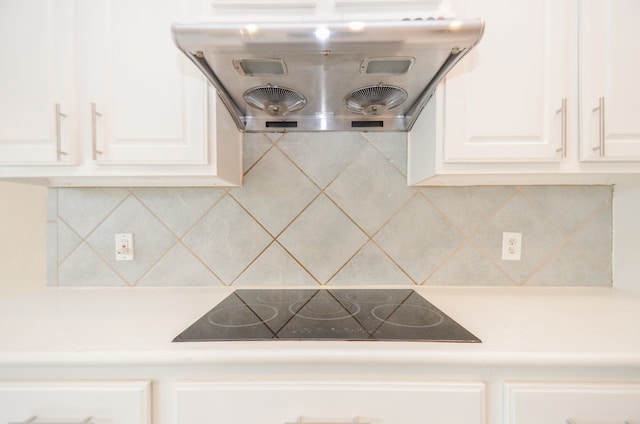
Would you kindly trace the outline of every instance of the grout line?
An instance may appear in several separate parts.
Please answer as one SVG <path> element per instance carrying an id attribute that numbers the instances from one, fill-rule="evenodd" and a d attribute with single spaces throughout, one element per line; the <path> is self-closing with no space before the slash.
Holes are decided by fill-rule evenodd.
<path id="1" fill-rule="evenodd" d="M 124 276 L 123 276 L 113 267 L 111 265 L 103 256 L 88 243 L 85 243 L 88 248 L 92 251 L 93 251 L 96 256 L 114 272 L 114 274 L 118 276 L 127 286 L 132 287 L 132 286 Z"/>
<path id="2" fill-rule="evenodd" d="M 466 245 L 470 243 L 470 240 L 465 238 L 462 242 L 457 245 L 445 258 L 443 261 L 436 265 L 430 273 L 422 281 L 419 285 L 425 285 L 435 274 L 452 260 L 452 258 L 456 256 L 462 249 Z"/>
<path id="3" fill-rule="evenodd" d="M 522 280 L 521 286 L 526 286 L 530 282 L 533 277 L 543 271 L 552 260 L 557 257 L 561 250 L 569 244 L 569 239 L 570 238 L 566 237 L 546 255 L 523 281 Z"/>
<path id="4" fill-rule="evenodd" d="M 70 226 L 63 218 L 59 217 L 59 222 L 57 223 L 58 227 L 57 235 L 58 239 L 56 246 L 57 251 L 56 254 L 58 262 L 58 266 L 64 264 L 79 248 L 83 243 L 86 243 L 86 240 L 81 237 L 77 231 Z M 73 248 L 67 256 L 60 262 L 59 239 L 59 228 L 60 222 L 64 223 L 80 240 L 77 246 Z"/>
<path id="5" fill-rule="evenodd" d="M 497 270 L 505 276 L 507 280 L 511 282 L 512 285 L 517 286 L 521 286 L 518 282 L 514 280 L 514 278 L 494 261 L 475 241 L 476 240 L 471 240 L 470 243 L 483 257 L 496 267 Z"/>
<path id="6" fill-rule="evenodd" d="M 366 139 L 368 143 L 386 159 L 389 164 L 399 171 L 402 176 L 407 180 L 407 170 L 400 169 L 397 165 L 395 165 L 392 158 L 382 152 L 382 151 L 377 145 L 373 138 L 369 137 L 369 134 L 373 135 L 374 134 L 378 135 L 379 133 L 360 133 L 362 137 Z M 405 151 L 407 151 L 407 147 L 408 141 L 406 134 L 402 141 L 405 146 Z M 402 133 L 405 134 L 407 133 Z"/>
<path id="7" fill-rule="evenodd" d="M 375 239 L 389 223 L 405 209 L 415 198 L 418 194 L 418 191 L 414 189 L 414 193 L 393 213 L 391 215 L 380 227 L 376 232 L 371 235 L 370 240 L 385 256 L 395 264 L 402 273 L 406 275 L 410 282 L 416 285 L 420 285 L 413 278 L 408 271 L 403 268 L 391 254 L 386 251 Z"/>
<path id="8" fill-rule="evenodd" d="M 362 153 L 365 150 L 367 143 L 363 143 L 359 150 L 356 150 L 351 160 L 342 167 L 331 180 L 322 187 L 309 175 L 305 171 L 298 163 L 283 150 L 280 148 L 279 141 L 275 146 L 283 155 L 313 183 L 317 188 L 323 192 L 327 188 L 339 177 L 343 174 L 345 170 L 349 168 Z"/>
<path id="9" fill-rule="evenodd" d="M 521 191 L 519 192 L 531 206 L 532 206 L 548 220 L 555 227 L 560 230 L 560 232 L 566 236 L 568 235 L 568 232 L 563 228 L 561 224 L 556 221 L 553 217 L 549 215 L 539 202 L 529 196 L 525 192 Z"/>
<path id="10" fill-rule="evenodd" d="M 185 249 L 198 261 L 208 270 L 209 270 L 218 281 L 225 286 L 228 286 L 219 275 L 192 249 L 190 247 L 185 241 L 184 239 L 194 231 L 194 230 L 217 205 L 220 204 L 225 197 L 230 194 L 230 189 L 224 189 L 225 193 L 216 200 L 213 203 L 210 207 L 206 209 L 200 217 L 196 219 L 192 225 L 187 229 L 181 237 L 178 237 L 178 243 L 182 244 Z"/>
<path id="11" fill-rule="evenodd" d="M 86 237 L 83 237 L 83 241 L 86 241 L 92 235 L 96 232 L 98 228 L 102 225 L 125 203 L 127 199 L 128 199 L 132 196 L 131 190 L 128 190 L 128 194 L 119 202 L 117 204 L 108 214 L 95 225 L 91 231 L 89 231 Z"/>
<path id="12" fill-rule="evenodd" d="M 568 242 L 581 254 L 582 254 L 593 267 L 601 272 L 609 278 L 609 283 L 612 284 L 612 277 L 611 262 L 608 270 L 602 268 L 598 262 L 590 255 L 588 251 L 584 250 L 580 244 L 575 242 L 573 238 L 583 232 L 588 225 L 600 215 L 601 215 L 608 206 L 606 201 L 603 201 L 600 206 L 573 231 L 568 236 Z M 611 245 L 612 247 L 611 238 L 611 230 L 609 232 L 610 248 L 609 254 L 611 254 Z M 611 225 L 608 228 L 611 229 Z"/>
<path id="13" fill-rule="evenodd" d="M 243 177 L 247 175 L 275 146 L 276 142 L 275 142 L 269 137 L 265 134 L 260 135 L 268 140 L 269 140 L 270 144 L 265 151 L 261 153 L 257 159 L 245 170 L 243 170 Z M 244 138 L 243 140 L 243 148 L 244 146 Z M 283 137 L 281 137 L 277 139 L 279 140 Z"/>
<path id="14" fill-rule="evenodd" d="M 574 231 L 570 232 L 566 230 L 551 216 L 545 210 L 538 202 L 530 197 L 525 193 L 521 191 L 521 194 L 527 201 L 531 205 L 557 229 L 562 236 L 561 241 L 555 246 L 551 250 L 537 265 L 527 277 L 523 280 L 522 285 L 527 285 L 535 275 L 540 273 L 571 241 L 573 236 L 579 228 L 583 228 L 586 224 L 594 215 L 593 213 L 578 226 Z M 592 263 L 591 258 L 580 250 L 577 250 L 591 263 Z M 602 206 L 596 209 L 598 210 L 602 210 Z M 594 268 L 601 270 L 599 266 Z M 575 247 L 573 243 L 570 244 Z"/>
<path id="15" fill-rule="evenodd" d="M 61 266 L 60 257 L 60 225 L 59 223 L 61 219 L 59 206 L 60 204 L 59 200 L 60 188 L 50 189 L 48 190 L 56 190 L 55 199 L 56 229 L 55 252 L 55 287 L 60 287 L 60 264 Z M 65 259 L 65 260 L 69 257 L 70 253 Z M 65 223 L 67 226 L 69 224 Z"/>
<path id="16" fill-rule="evenodd" d="M 78 246 L 71 251 L 64 260 L 56 265 L 58 279 L 57 286 L 59 287 L 61 282 L 59 272 L 60 266 L 64 264 L 84 243 L 104 262 L 112 269 L 113 269 L 95 249 L 91 245 L 88 240 L 105 221 L 110 218 L 113 214 L 131 195 L 131 189 L 127 189 L 128 192 L 105 217 L 98 221 L 88 233 L 85 237 L 82 237 L 66 220 L 60 216 L 59 205 L 59 196 L 58 199 L 58 220 L 64 222 L 70 230 L 74 232 L 81 240 Z M 130 284 L 118 273 L 116 273 L 128 286 Z M 59 253 L 59 244 L 57 247 L 57 256 Z"/>
<path id="17" fill-rule="evenodd" d="M 491 263 L 503 274 L 504 274 L 511 283 L 515 286 L 519 286 L 520 283 L 496 261 L 492 259 L 492 256 L 476 242 L 477 235 L 497 216 L 499 212 L 503 210 L 517 195 L 520 192 L 519 187 L 513 187 L 513 191 L 496 207 L 494 211 L 490 213 L 487 217 L 470 235 L 470 240 L 474 247 Z"/>
<path id="18" fill-rule="evenodd" d="M 238 279 L 241 275 L 245 273 L 252 265 L 256 263 L 259 258 L 267 251 L 269 247 L 273 245 L 275 241 L 276 240 L 272 238 L 272 240 L 252 259 L 248 262 L 236 276 L 232 278 L 228 285 L 228 286 L 232 286 Z"/>
<path id="19" fill-rule="evenodd" d="M 396 266 L 400 272 L 406 276 L 408 280 L 408 282 L 414 285 L 419 285 L 403 267 L 399 264 L 397 262 L 394 258 L 379 245 L 376 240 L 370 239 L 370 243 L 380 250 L 384 256 L 385 256 L 390 260 L 392 264 Z"/>

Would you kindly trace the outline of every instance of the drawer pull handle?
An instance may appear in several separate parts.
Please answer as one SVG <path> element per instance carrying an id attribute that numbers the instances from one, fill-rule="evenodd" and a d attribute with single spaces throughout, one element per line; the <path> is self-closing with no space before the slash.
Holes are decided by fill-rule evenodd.
<path id="1" fill-rule="evenodd" d="M 56 141 L 56 160 L 61 161 L 63 156 L 68 154 L 62 150 L 62 118 L 66 117 L 67 115 L 61 112 L 61 106 L 58 102 L 55 105 L 55 119 Z"/>
<path id="2" fill-rule="evenodd" d="M 594 108 L 593 112 L 599 111 L 599 145 L 591 149 L 594 151 L 599 151 L 599 156 L 605 156 L 605 98 L 600 96 L 598 107 Z"/>
<path id="3" fill-rule="evenodd" d="M 97 123 L 98 117 L 102 116 L 97 110 L 96 103 L 91 103 L 91 118 L 92 140 L 92 159 L 97 161 L 97 156 L 102 154 L 102 151 L 98 150 L 97 129 Z"/>
<path id="4" fill-rule="evenodd" d="M 32 416 L 27 419 L 23 421 L 19 422 L 11 422 L 7 424 L 53 424 L 55 423 L 50 423 L 43 421 L 37 421 L 38 417 L 36 416 Z M 80 421 L 66 422 L 60 422 L 56 421 L 55 424 L 93 424 L 91 415 Z"/>
<path id="5" fill-rule="evenodd" d="M 296 421 L 292 423 L 284 423 L 287 424 L 372 424 L 365 421 L 361 421 L 360 417 L 355 417 L 352 421 L 336 422 L 319 421 L 315 421 L 308 419 L 306 419 L 302 417 L 298 417 L 297 421 Z"/>
<path id="6" fill-rule="evenodd" d="M 577 424 L 575 420 L 571 418 L 569 418 L 566 420 L 566 424 Z M 632 421 L 627 419 L 623 421 L 623 424 L 632 424 Z"/>
<path id="7" fill-rule="evenodd" d="M 566 157 L 567 130 L 567 99 L 563 98 L 561 102 L 561 108 L 556 111 L 556 114 L 560 114 L 561 118 L 561 144 L 560 148 L 556 149 L 556 152 L 561 154 L 561 157 L 564 158 Z"/>

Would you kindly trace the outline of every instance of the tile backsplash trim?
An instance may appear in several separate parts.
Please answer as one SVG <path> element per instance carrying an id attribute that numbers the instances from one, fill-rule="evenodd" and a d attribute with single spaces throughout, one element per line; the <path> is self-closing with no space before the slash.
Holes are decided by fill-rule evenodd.
<path id="1" fill-rule="evenodd" d="M 244 150 L 244 186 L 240 188 L 49 188 L 48 239 L 48 285 L 53 286 L 178 286 L 423 285 L 556 286 L 611 286 L 612 194 L 611 186 L 571 186 L 407 187 L 406 182 L 406 133 L 299 133 L 295 134 L 246 134 Z M 523 233 L 522 261 L 505 261 L 500 258 L 503 231 Z M 134 233 L 135 261 L 115 262 L 115 233 Z"/>

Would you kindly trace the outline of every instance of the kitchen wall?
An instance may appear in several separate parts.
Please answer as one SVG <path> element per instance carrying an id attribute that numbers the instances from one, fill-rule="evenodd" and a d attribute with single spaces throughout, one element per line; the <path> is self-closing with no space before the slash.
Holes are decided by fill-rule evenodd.
<path id="1" fill-rule="evenodd" d="M 46 243 L 46 215 L 47 191 L 45 187 L 12 183 L 0 181 L 0 235 L 4 241 L 0 245 L 0 286 L 1 290 L 30 289 L 43 286 L 46 276 L 45 265 Z"/>
<path id="2" fill-rule="evenodd" d="M 612 286 L 612 188 L 608 186 L 447 187 L 415 188 L 406 186 L 406 136 L 401 133 L 309 133 L 301 134 L 247 134 L 244 155 L 245 182 L 243 188 L 70 188 L 48 189 L 48 285 L 53 286 L 147 286 L 380 285 Z M 502 231 L 522 232 L 522 261 L 501 260 Z M 115 233 L 134 233 L 135 261 L 115 262 Z"/>

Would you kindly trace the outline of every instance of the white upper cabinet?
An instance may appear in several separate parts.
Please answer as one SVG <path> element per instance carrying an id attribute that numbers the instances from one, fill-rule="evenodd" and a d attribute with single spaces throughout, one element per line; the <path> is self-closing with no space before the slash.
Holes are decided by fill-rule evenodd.
<path id="1" fill-rule="evenodd" d="M 443 111 L 444 162 L 559 161 L 565 155 L 567 107 L 566 102 L 569 90 L 570 47 L 568 2 L 546 1 L 460 0 L 455 7 L 457 17 L 485 19 L 486 24 L 483 40 L 447 75 Z"/>
<path id="2" fill-rule="evenodd" d="M 206 79 L 173 43 L 171 29 L 172 22 L 196 20 L 200 15 L 200 0 L 62 0 L 58 1 L 32 0 L 20 1 L 0 0 L 0 44 L 4 56 L 9 58 L 0 71 L 0 177 L 47 183 L 52 186 L 240 185 L 242 178 L 242 136 Z"/>
<path id="3" fill-rule="evenodd" d="M 78 2 L 79 82 L 81 113 L 83 117 L 82 136 L 84 140 L 91 140 L 90 159 L 103 163 L 161 163 L 180 164 L 207 163 L 206 80 L 174 45 L 170 29 L 172 23 L 189 17 L 188 1 L 162 0 L 84 0 Z"/>
<path id="4" fill-rule="evenodd" d="M 640 15 L 640 1 L 573 0 L 560 1 L 453 0 L 456 17 L 486 19 L 484 38 L 447 76 L 408 136 L 408 181 L 413 185 L 471 184 L 614 184 L 621 176 L 640 172 L 640 121 L 636 116 L 640 106 L 640 86 L 637 82 L 640 66 L 640 30 L 632 19 Z"/>
<path id="5" fill-rule="evenodd" d="M 73 2 L 69 0 L 52 1 L 42 0 L 0 0 L 0 50 L 3 59 L 0 71 L 0 164 L 60 164 L 73 162 L 76 118 L 74 81 L 75 75 Z"/>
<path id="6" fill-rule="evenodd" d="M 302 20 L 306 21 L 327 20 L 383 20 L 451 17 L 452 13 L 449 0 L 395 0 L 391 2 L 387 0 L 202 0 L 202 12 L 204 19 L 217 21 L 232 20 L 264 22 L 265 21 L 281 21 Z"/>
<path id="7" fill-rule="evenodd" d="M 582 160 L 640 160 L 640 120 L 637 115 L 640 110 L 640 86 L 638 79 L 640 72 L 640 28 L 637 24 L 637 19 L 640 15 L 640 3 L 636 0 L 580 0 L 580 93 L 581 97 L 580 122 L 581 135 L 580 154 Z"/>

